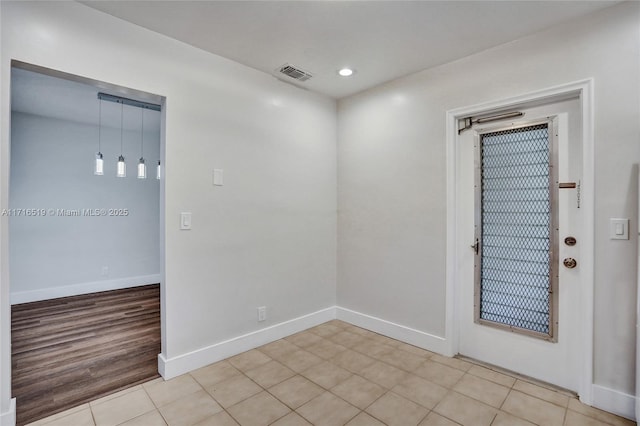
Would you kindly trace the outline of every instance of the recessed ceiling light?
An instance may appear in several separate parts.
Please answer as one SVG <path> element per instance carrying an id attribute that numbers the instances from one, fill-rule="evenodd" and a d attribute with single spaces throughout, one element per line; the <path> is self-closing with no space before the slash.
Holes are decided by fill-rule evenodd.
<path id="1" fill-rule="evenodd" d="M 338 71 L 339 76 L 348 77 L 354 74 L 354 72 L 352 69 L 348 68 L 343 68 Z"/>

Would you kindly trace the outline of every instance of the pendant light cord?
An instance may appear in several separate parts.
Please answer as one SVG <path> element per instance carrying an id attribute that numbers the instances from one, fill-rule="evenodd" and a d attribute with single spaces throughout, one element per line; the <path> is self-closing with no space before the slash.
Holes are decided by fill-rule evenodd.
<path id="1" fill-rule="evenodd" d="M 99 99 L 99 131 L 98 144 L 99 146 L 98 153 L 101 153 L 101 113 L 102 101 L 103 100 Z"/>
<path id="2" fill-rule="evenodd" d="M 121 102 L 121 150 L 120 154 L 122 157 L 123 147 L 123 112 L 124 102 Z"/>
<path id="3" fill-rule="evenodd" d="M 141 158 L 144 158 L 143 154 L 144 134 L 144 107 L 142 107 L 141 110 Z"/>

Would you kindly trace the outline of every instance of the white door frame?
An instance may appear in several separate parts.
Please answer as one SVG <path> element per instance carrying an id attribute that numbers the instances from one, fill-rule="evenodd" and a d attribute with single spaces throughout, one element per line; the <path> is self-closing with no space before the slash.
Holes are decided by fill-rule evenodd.
<path id="1" fill-rule="evenodd" d="M 593 79 L 587 79 L 541 90 L 510 98 L 450 110 L 446 112 L 447 200 L 446 294 L 446 316 L 445 335 L 450 356 L 457 354 L 459 349 L 459 338 L 460 316 L 457 310 L 457 300 L 460 286 L 464 284 L 458 271 L 459 261 L 456 254 L 458 245 L 471 245 L 471 241 L 458 241 L 458 184 L 456 180 L 460 150 L 458 146 L 458 119 L 489 112 L 521 107 L 527 104 L 566 99 L 577 95 L 581 101 L 583 172 L 580 198 L 584 217 L 581 242 L 580 294 L 578 307 L 581 320 L 580 338 L 581 374 L 578 392 L 582 402 L 591 406 L 593 398 L 592 392 L 593 374 L 593 355 L 594 267 L 594 229 L 595 223 L 594 182 L 594 126 Z"/>

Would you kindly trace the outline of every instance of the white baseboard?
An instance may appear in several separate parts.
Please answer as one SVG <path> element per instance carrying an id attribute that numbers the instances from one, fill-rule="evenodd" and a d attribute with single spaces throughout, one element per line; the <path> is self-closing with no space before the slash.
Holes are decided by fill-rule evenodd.
<path id="1" fill-rule="evenodd" d="M 434 352 L 445 355 L 448 353 L 448 345 L 445 338 L 437 336 L 405 326 L 397 324 L 375 317 L 344 308 L 340 307 L 336 307 L 336 318 L 349 323 L 412 345 Z"/>
<path id="2" fill-rule="evenodd" d="M 91 282 L 50 288 L 36 290 L 11 293 L 11 304 L 18 304 L 78 295 L 139 286 L 158 283 L 160 282 L 160 274 L 149 275 L 132 277 Z"/>
<path id="3" fill-rule="evenodd" d="M 635 420 L 636 418 L 635 412 L 636 406 L 636 397 L 625 393 L 604 387 L 599 385 L 593 384 L 592 386 L 593 406 L 602 410 L 630 419 Z"/>
<path id="4" fill-rule="evenodd" d="M 180 375 L 249 350 L 307 329 L 336 318 L 335 307 L 330 307 L 325 309 L 240 336 L 175 357 L 167 359 L 162 353 L 158 357 L 158 366 L 159 372 L 166 381 Z"/>
<path id="5" fill-rule="evenodd" d="M 3 413 L 0 413 L 0 426 L 16 426 L 16 399 L 14 398 L 10 400 L 9 410 Z"/>

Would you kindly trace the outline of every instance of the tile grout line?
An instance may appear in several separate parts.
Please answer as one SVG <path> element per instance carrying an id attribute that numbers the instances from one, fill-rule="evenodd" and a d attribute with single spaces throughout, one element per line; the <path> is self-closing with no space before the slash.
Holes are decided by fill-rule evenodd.
<path id="1" fill-rule="evenodd" d="M 160 408 L 153 399 L 147 390 L 143 383 L 141 386 L 142 388 L 145 392 L 147 396 L 151 401 L 155 408 L 155 409 L 161 417 L 166 426 L 167 424 L 168 426 L 168 421 L 165 417 L 160 410 Z M 194 380 L 199 386 L 200 384 L 198 381 L 194 379 Z M 138 416 L 139 417 L 148 413 L 145 413 Z M 168 381 L 164 381 L 164 378 L 163 380 L 165 384 Z"/>
<path id="2" fill-rule="evenodd" d="M 488 424 L 491 426 L 492 426 L 495 421 L 496 420 L 498 415 L 500 411 L 499 409 L 494 415 L 490 423 Z"/>
<path id="3" fill-rule="evenodd" d="M 88 407 L 91 415 L 94 426 L 97 425 L 97 421 L 94 414 L 93 409 L 90 404 L 87 404 Z"/>

